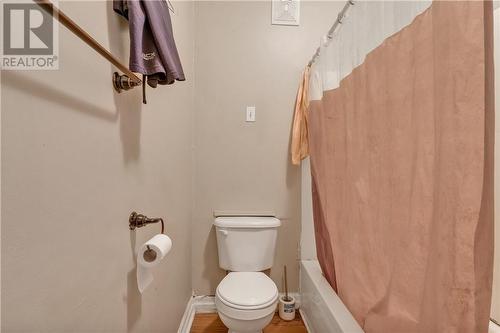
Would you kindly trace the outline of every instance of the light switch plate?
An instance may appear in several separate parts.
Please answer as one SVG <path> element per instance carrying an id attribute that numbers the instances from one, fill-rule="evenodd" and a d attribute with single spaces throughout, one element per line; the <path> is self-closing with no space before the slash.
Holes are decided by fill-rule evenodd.
<path id="1" fill-rule="evenodd" d="M 246 122 L 255 122 L 256 114 L 256 110 L 255 106 L 247 106 L 246 111 Z"/>
<path id="2" fill-rule="evenodd" d="M 285 25 L 298 26 L 300 22 L 300 0 L 272 0 L 272 25 Z"/>

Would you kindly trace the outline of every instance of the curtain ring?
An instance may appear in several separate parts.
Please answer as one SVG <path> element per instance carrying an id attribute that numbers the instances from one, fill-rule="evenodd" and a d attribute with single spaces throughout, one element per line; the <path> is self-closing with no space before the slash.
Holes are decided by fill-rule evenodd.
<path id="1" fill-rule="evenodd" d="M 343 18 L 344 20 L 344 15 L 341 13 L 340 13 L 337 18 L 337 22 L 340 24 L 342 24 Z"/>

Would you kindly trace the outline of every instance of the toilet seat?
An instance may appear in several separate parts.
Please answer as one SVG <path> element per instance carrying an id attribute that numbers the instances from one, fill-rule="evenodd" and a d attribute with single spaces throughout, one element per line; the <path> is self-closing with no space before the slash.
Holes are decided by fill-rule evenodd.
<path id="1" fill-rule="evenodd" d="M 260 272 L 231 272 L 224 278 L 218 286 L 216 292 L 216 298 L 227 307 L 239 310 L 257 310 L 275 306 L 278 296 L 278 290 L 274 282 L 266 275 Z"/>

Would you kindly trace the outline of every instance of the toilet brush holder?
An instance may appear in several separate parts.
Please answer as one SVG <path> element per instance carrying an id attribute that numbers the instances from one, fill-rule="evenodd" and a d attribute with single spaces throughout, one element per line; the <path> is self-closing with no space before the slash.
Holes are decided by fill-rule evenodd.
<path id="1" fill-rule="evenodd" d="M 279 302 L 279 314 L 280 318 L 286 321 L 290 321 L 295 319 L 295 314 L 296 310 L 295 308 L 296 302 L 295 298 L 291 296 L 286 296 L 284 295 L 280 297 Z"/>

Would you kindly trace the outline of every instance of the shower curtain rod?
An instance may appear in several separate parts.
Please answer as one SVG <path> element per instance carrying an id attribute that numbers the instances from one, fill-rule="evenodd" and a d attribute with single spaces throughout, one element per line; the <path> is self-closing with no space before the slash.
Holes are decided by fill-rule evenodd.
<path id="1" fill-rule="evenodd" d="M 57 20 L 83 41 L 125 74 L 130 82 L 130 87 L 141 85 L 142 82 L 140 78 L 135 74 L 125 65 L 105 48 L 90 35 L 66 15 L 49 0 L 32 0 Z"/>
<path id="2" fill-rule="evenodd" d="M 328 40 L 331 40 L 336 29 L 342 22 L 348 9 L 355 4 L 355 0 L 348 0 L 341 11 L 339 13 L 337 17 L 337 19 L 331 27 L 328 32 L 327 35 Z M 320 45 L 316 50 L 314 54 L 308 64 L 308 67 L 310 67 L 320 55 L 320 51 L 321 47 Z"/>

